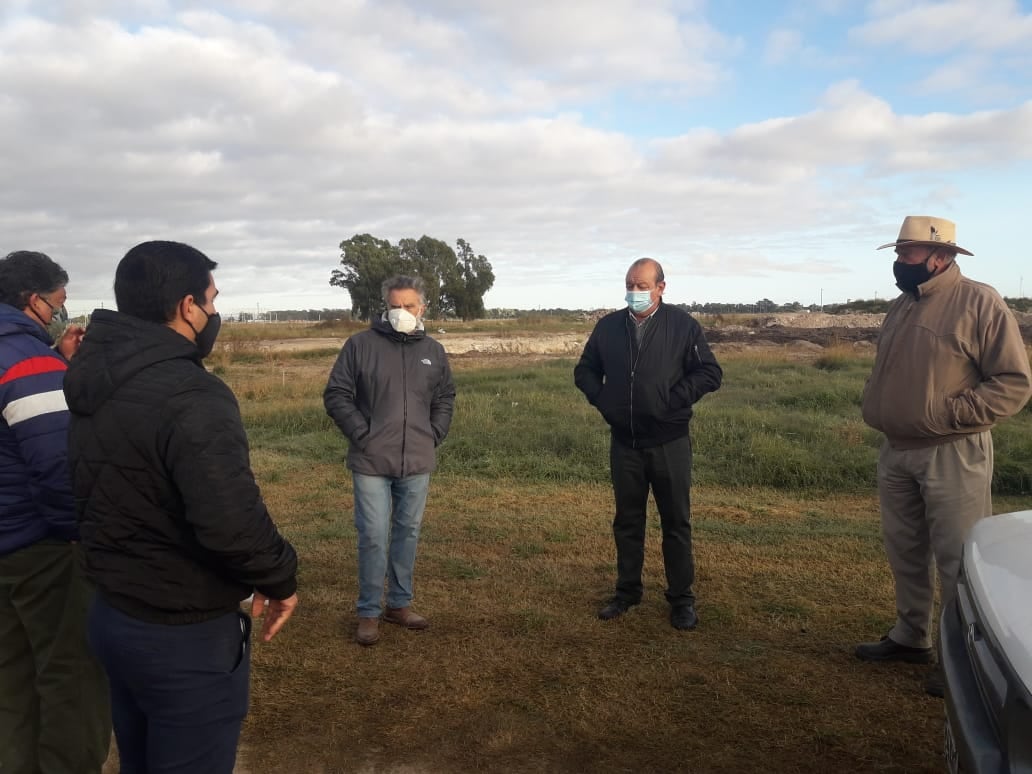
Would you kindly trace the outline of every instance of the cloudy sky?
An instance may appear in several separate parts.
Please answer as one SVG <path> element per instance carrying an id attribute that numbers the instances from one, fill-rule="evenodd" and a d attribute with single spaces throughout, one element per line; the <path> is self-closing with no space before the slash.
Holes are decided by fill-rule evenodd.
<path id="1" fill-rule="evenodd" d="M 70 272 L 69 311 L 110 303 L 114 266 L 129 247 L 148 238 L 188 241 L 219 262 L 220 310 L 349 307 L 348 294 L 327 284 L 343 239 L 365 232 L 393 241 L 425 234 L 453 243 L 461 236 L 489 258 L 497 276 L 488 307 L 617 307 L 628 262 L 646 254 L 662 261 L 668 276 L 667 300 L 826 303 L 894 294 L 890 252 L 873 249 L 895 238 L 903 214 L 933 214 L 958 221 L 958 242 L 976 254 L 961 261 L 965 272 L 1010 296 L 1032 295 L 1032 1 L 788 0 L 210 0 L 0 0 L 0 250 L 45 250 Z"/>

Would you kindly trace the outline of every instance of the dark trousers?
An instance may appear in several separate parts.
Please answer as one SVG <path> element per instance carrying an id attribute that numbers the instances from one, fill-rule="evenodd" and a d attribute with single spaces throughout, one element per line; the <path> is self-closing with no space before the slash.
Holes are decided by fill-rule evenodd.
<path id="1" fill-rule="evenodd" d="M 242 722 L 249 706 L 250 619 L 246 614 L 234 612 L 199 624 L 169 625 L 146 623 L 115 610 L 98 594 L 90 613 L 89 640 L 107 673 L 111 691 L 112 714 L 122 774 L 232 774 Z"/>
<path id="2" fill-rule="evenodd" d="M 617 553 L 617 571 L 616 596 L 632 603 L 637 603 L 643 594 L 642 573 L 644 558 L 647 501 L 650 485 L 660 516 L 662 531 L 662 549 L 667 583 L 666 598 L 673 608 L 693 604 L 694 561 L 692 547 L 690 496 L 692 455 L 691 436 L 685 436 L 662 445 L 643 449 L 632 449 L 613 438 L 610 450 L 611 475 L 615 499 L 615 513 L 613 529 Z"/>
<path id="3" fill-rule="evenodd" d="M 64 541 L 44 540 L 0 557 L 0 773 L 12 774 L 99 774 L 110 745 L 111 727 L 106 680 L 99 664 L 90 655 L 86 640 L 87 611 L 94 592 L 79 567 L 79 546 Z"/>

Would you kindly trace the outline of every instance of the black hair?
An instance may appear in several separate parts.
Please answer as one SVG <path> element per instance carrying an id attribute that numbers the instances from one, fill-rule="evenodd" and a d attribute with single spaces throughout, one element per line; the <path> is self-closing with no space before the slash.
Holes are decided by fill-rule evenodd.
<path id="1" fill-rule="evenodd" d="M 47 294 L 55 292 L 68 283 L 68 276 L 64 269 L 44 253 L 31 251 L 16 251 L 8 254 L 0 261 L 0 303 L 4 303 L 21 310 L 28 306 L 32 294 Z"/>
<path id="2" fill-rule="evenodd" d="M 206 304 L 206 293 L 211 281 L 210 274 L 218 265 L 197 249 L 182 243 L 171 241 L 149 241 L 135 246 L 126 253 L 116 269 L 114 288 L 116 303 L 119 311 L 140 319 L 165 324 L 175 319 L 177 306 L 184 297 L 191 296 L 198 305 Z"/>

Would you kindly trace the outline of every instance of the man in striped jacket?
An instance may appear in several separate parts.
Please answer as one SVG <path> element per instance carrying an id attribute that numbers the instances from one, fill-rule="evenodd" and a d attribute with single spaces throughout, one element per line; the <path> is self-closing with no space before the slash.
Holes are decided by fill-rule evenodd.
<path id="1" fill-rule="evenodd" d="M 19 251 L 0 259 L 0 772 L 90 774 L 101 770 L 110 742 L 110 725 L 105 676 L 89 653 L 85 633 L 86 614 L 92 593 L 81 574 L 78 557 L 78 533 L 67 462 L 68 411 L 61 386 L 69 357 L 75 353 L 83 330 L 73 326 L 54 348 L 47 327 L 62 319 L 67 272 L 43 253 Z"/>

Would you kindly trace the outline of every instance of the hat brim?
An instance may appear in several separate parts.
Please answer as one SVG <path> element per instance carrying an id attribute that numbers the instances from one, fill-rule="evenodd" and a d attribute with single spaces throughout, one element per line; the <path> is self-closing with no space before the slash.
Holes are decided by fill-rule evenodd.
<path id="1" fill-rule="evenodd" d="M 973 256 L 973 253 L 965 249 L 954 244 L 940 241 L 912 240 L 901 240 L 885 244 L 875 249 L 881 250 L 890 247 L 895 247 L 901 245 L 924 245 L 948 249 L 969 256 Z"/>

